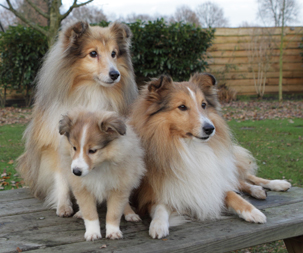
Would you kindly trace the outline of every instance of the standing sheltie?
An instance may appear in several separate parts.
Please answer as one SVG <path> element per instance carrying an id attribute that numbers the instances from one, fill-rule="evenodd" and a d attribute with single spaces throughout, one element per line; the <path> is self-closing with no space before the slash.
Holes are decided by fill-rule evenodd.
<path id="1" fill-rule="evenodd" d="M 172 81 L 171 77 L 163 76 L 159 79 L 150 82 L 134 105 L 130 122 L 140 137 L 142 144 L 146 151 L 145 160 L 147 168 L 147 172 L 136 194 L 139 210 L 149 212 L 152 218 L 148 234 L 153 238 L 161 238 L 169 235 L 169 226 L 179 220 L 173 219 L 179 215 L 185 215 L 202 220 L 219 218 L 222 210 L 226 207 L 235 212 L 246 221 L 258 223 L 266 223 L 266 216 L 235 192 L 241 184 L 250 187 L 248 180 L 252 183 L 257 183 L 257 178 L 253 176 L 255 165 L 251 156 L 247 150 L 238 146 L 234 143 L 229 129 L 225 121 L 220 115 L 220 106 L 217 98 L 215 78 L 209 74 L 196 74 L 187 82 L 178 83 Z M 268 184 L 276 185 L 281 190 L 287 190 L 291 185 L 285 181 L 279 180 Z"/>
<path id="2" fill-rule="evenodd" d="M 88 23 L 78 22 L 62 29 L 59 36 L 58 40 L 48 52 L 37 78 L 38 82 L 32 118 L 25 132 L 24 137 L 26 141 L 25 152 L 18 160 L 17 169 L 31 189 L 35 197 L 46 199 L 46 204 L 57 209 L 57 216 L 69 216 L 73 213 L 71 202 L 60 203 L 49 194 L 53 187 L 59 187 L 62 192 L 68 192 L 67 184 L 60 174 L 58 149 L 60 136 L 58 132 L 58 123 L 62 115 L 77 106 L 82 106 L 89 110 L 107 110 L 114 111 L 122 115 L 127 115 L 130 105 L 137 96 L 138 91 L 134 78 L 134 74 L 129 49 L 132 35 L 128 26 L 118 23 L 113 23 L 108 27 L 91 27 Z"/>
<path id="3" fill-rule="evenodd" d="M 110 239 L 118 239 L 123 237 L 119 227 L 121 217 L 124 211 L 125 219 L 129 221 L 140 221 L 139 216 L 134 213 L 128 203 L 129 197 L 132 190 L 139 185 L 140 180 L 145 171 L 144 159 L 144 153 L 141 147 L 139 139 L 131 128 L 114 112 L 102 111 L 93 113 L 86 110 L 75 110 L 62 117 L 59 126 L 59 134 L 64 135 L 61 141 L 60 146 L 62 176 L 67 180 L 72 192 L 76 199 L 80 209 L 76 216 L 84 219 L 86 230 L 85 239 L 89 241 L 101 238 L 101 234 L 96 204 L 107 200 L 106 229 L 106 237 Z M 66 196 L 59 191 L 58 194 L 60 201 L 66 201 Z"/>

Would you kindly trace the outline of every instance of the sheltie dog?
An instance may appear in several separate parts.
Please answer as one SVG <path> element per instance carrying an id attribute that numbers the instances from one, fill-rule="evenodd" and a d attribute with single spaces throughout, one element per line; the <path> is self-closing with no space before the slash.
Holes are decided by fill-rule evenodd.
<path id="1" fill-rule="evenodd" d="M 252 157 L 248 151 L 233 142 L 231 133 L 226 123 L 220 114 L 220 105 L 217 98 L 216 87 L 216 80 L 211 74 L 200 74 L 193 75 L 188 82 L 174 83 L 170 77 L 164 76 L 149 83 L 133 106 L 130 122 L 141 139 L 142 145 L 146 152 L 145 159 L 147 172 L 135 196 L 138 202 L 139 212 L 149 211 L 152 219 L 149 230 L 151 238 L 161 238 L 169 235 L 169 226 L 179 221 L 173 218 L 184 215 L 201 220 L 219 218 L 222 210 L 226 208 L 237 213 L 240 217 L 249 222 L 266 223 L 266 216 L 235 192 L 240 188 L 240 182 L 245 186 L 250 187 L 249 181 L 256 184 L 262 179 L 255 177 L 253 173 L 256 166 Z M 263 186 L 272 187 L 281 190 L 287 190 L 291 185 L 285 181 L 280 180 L 276 181 L 267 181 Z M 257 189 L 256 192 L 261 195 L 263 190 Z"/>
<path id="2" fill-rule="evenodd" d="M 72 192 L 76 199 L 80 209 L 76 216 L 84 219 L 86 229 L 85 238 L 88 241 L 101 238 L 101 234 L 96 204 L 106 200 L 107 202 L 106 227 L 106 237 L 112 239 L 117 239 L 122 238 L 122 234 L 119 228 L 120 220 L 124 210 L 125 219 L 131 221 L 140 221 L 139 216 L 135 214 L 129 205 L 128 202 L 131 191 L 138 186 L 141 178 L 145 172 L 144 157 L 144 153 L 141 147 L 139 139 L 134 132 L 116 113 L 107 111 L 93 112 L 75 110 L 62 117 L 59 126 L 59 132 L 63 137 L 60 144 L 61 166 L 63 178 L 67 179 L 68 184 Z M 60 201 L 66 201 L 66 197 L 58 192 L 53 194 L 59 194 Z"/>
<path id="3" fill-rule="evenodd" d="M 24 180 L 30 187 L 35 197 L 46 199 L 46 204 L 53 208 L 57 208 L 57 216 L 70 216 L 73 212 L 70 201 L 58 205 L 57 200 L 48 197 L 52 187 L 60 186 L 60 190 L 68 191 L 68 188 L 61 176 L 59 168 L 59 157 L 58 150 L 60 136 L 58 132 L 58 123 L 62 115 L 76 106 L 82 106 L 89 110 L 107 110 L 114 111 L 122 115 L 127 115 L 130 105 L 135 99 L 138 93 L 129 50 L 132 35 L 128 26 L 118 23 L 113 23 L 108 27 L 91 27 L 87 22 L 78 22 L 63 28 L 57 41 L 48 52 L 37 78 L 37 87 L 34 106 L 31 120 L 24 134 L 25 142 L 25 153 L 18 158 L 17 168 Z"/>

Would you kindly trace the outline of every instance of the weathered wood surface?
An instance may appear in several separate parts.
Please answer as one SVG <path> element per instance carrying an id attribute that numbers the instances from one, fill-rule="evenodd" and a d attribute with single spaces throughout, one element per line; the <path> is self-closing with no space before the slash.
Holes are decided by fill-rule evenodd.
<path id="1" fill-rule="evenodd" d="M 17 252 L 17 249 L 34 253 L 41 252 L 185 252 L 225 252 L 276 240 L 295 237 L 303 235 L 303 188 L 293 188 L 286 192 L 268 192 L 268 198 L 264 201 L 247 198 L 250 202 L 263 211 L 267 217 L 267 224 L 254 224 L 248 223 L 233 215 L 223 216 L 221 220 L 202 222 L 194 221 L 170 229 L 170 235 L 163 240 L 153 240 L 148 236 L 149 218 L 137 223 L 132 223 L 122 220 L 121 228 L 125 239 L 114 241 L 103 239 L 93 242 L 85 242 L 83 237 L 85 230 L 82 220 L 71 218 L 60 218 L 55 215 L 55 211 L 44 208 L 42 202 L 31 197 L 27 189 L 0 192 L 0 252 Z M 99 213 L 103 237 L 105 230 L 105 208 L 101 207 Z M 106 248 L 100 248 L 106 244 Z"/>

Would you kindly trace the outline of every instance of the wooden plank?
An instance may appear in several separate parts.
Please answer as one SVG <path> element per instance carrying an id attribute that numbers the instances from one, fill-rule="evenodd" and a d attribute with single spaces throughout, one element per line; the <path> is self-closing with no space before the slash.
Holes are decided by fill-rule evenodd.
<path id="1" fill-rule="evenodd" d="M 242 43 L 224 43 L 220 44 L 213 44 L 208 50 L 208 52 L 217 51 L 229 50 L 233 51 L 232 50 L 236 51 L 245 50 L 244 44 Z M 288 43 L 287 44 L 287 48 L 290 49 L 298 49 L 300 45 L 300 42 L 290 42 Z M 280 44 L 277 43 L 273 44 L 273 49 L 278 49 L 279 45 Z"/>
<path id="2" fill-rule="evenodd" d="M 56 216 L 54 210 L 50 210 L 37 212 L 35 206 L 33 209 L 34 213 L 25 213 L 5 216 L 1 218 L 0 243 L 2 242 L 2 247 L 0 247 L 0 252 L 8 252 L 15 251 L 17 247 L 24 250 L 44 248 L 48 246 L 54 247 L 49 250 L 60 250 L 61 248 L 65 250 L 75 250 L 79 245 L 83 245 L 83 251 L 89 245 L 96 245 L 92 243 L 83 242 L 84 226 L 82 220 L 70 218 L 60 218 Z M 297 209 L 303 205 L 302 200 L 303 188 L 292 188 L 287 192 L 283 193 L 279 192 L 269 192 L 267 200 L 262 201 L 249 199 L 254 205 L 260 208 L 265 209 L 265 213 L 268 217 L 269 223 L 265 224 L 265 228 L 274 221 L 278 224 L 279 222 L 281 213 L 283 213 L 282 218 L 286 221 L 296 217 L 296 222 L 301 220 L 297 215 Z M 200 235 L 209 230 L 216 234 L 218 233 L 218 228 L 225 233 L 236 223 L 239 229 L 243 226 L 247 228 L 247 233 L 264 225 L 252 224 L 247 223 L 233 216 L 230 216 L 216 222 L 193 222 L 171 229 L 171 236 L 167 239 L 172 240 L 171 244 L 175 244 L 179 237 L 184 241 L 179 246 L 192 240 L 192 234 Z M 123 244 L 124 242 L 132 247 L 136 247 L 138 237 L 142 239 L 142 248 L 151 247 L 156 240 L 151 240 L 148 234 L 149 219 L 145 219 L 142 223 L 131 223 L 122 221 L 121 228 L 124 234 L 126 241 L 121 239 L 116 247 L 120 249 L 124 247 L 130 247 Z M 197 242 L 200 246 L 201 239 L 205 243 L 211 243 L 214 237 L 206 238 L 208 233 L 202 238 L 196 238 L 196 243 L 190 246 L 191 249 Z M 100 214 L 101 226 L 104 231 L 105 208 L 100 208 Z M 107 240 L 102 240 L 95 243 L 107 244 L 115 246 L 115 242 Z M 277 211 L 273 206 L 283 206 L 286 208 Z M 288 208 L 290 205 L 300 204 L 301 206 L 296 206 Z M 295 234 L 290 234 L 289 237 L 297 235 Z M 303 213 L 299 212 L 302 217 L 303 220 Z M 159 242 L 167 242 L 165 241 L 159 240 Z M 18 200 L 13 202 L 17 204 Z M 270 215 L 274 216 L 273 219 Z M 71 245 L 65 245 L 72 243 Z M 172 247 L 172 245 L 167 246 Z"/>
<path id="3" fill-rule="evenodd" d="M 240 79 L 242 80 L 249 79 L 253 79 L 253 73 L 251 72 L 238 72 L 230 73 L 228 72 L 224 73 L 220 73 L 212 72 L 212 73 L 217 79 L 218 80 L 236 80 Z M 290 78 L 303 78 L 303 71 L 286 71 L 284 72 L 283 73 L 283 78 L 287 79 Z M 267 78 L 279 78 L 279 72 L 267 72 Z"/>
<path id="4" fill-rule="evenodd" d="M 302 63 L 289 63 L 287 64 L 283 64 L 283 71 L 302 71 Z M 251 66 L 250 64 L 234 64 L 236 68 L 232 68 L 228 71 L 231 73 L 236 72 L 251 72 L 248 70 L 252 67 Z M 224 71 L 225 73 L 226 65 L 224 64 L 209 64 L 208 69 L 213 72 L 218 71 Z M 269 72 L 275 72 L 279 71 L 279 63 L 272 63 L 268 71 Z M 257 69 L 257 64 L 253 65 L 254 68 Z"/>
<path id="5" fill-rule="evenodd" d="M 235 57 L 227 58 L 229 57 L 215 58 L 210 58 L 207 60 L 208 64 L 249 64 L 249 58 L 246 56 L 242 57 Z M 299 63 L 299 65 L 303 65 L 302 57 L 299 55 L 294 55 L 290 56 L 283 56 L 283 63 Z M 279 56 L 277 55 L 271 57 L 271 62 L 279 62 Z"/>
<path id="6" fill-rule="evenodd" d="M 236 36 L 235 35 L 229 36 L 223 36 L 217 35 L 215 32 L 215 37 L 213 41 L 213 44 L 228 43 L 245 43 L 251 41 L 253 37 L 253 33 L 252 31 L 252 35 Z M 284 40 L 286 43 L 290 41 L 295 42 L 302 42 L 302 34 L 287 34 L 284 38 Z M 271 40 L 276 43 L 279 41 L 280 41 L 280 35 L 273 35 L 272 37 L 271 35 Z M 264 37 L 270 37 L 266 34 L 263 34 Z M 260 34 L 255 34 L 255 36 L 263 36 Z M 302 28 L 302 32 L 303 34 L 303 30 Z"/>
<path id="7" fill-rule="evenodd" d="M 250 35 L 255 28 L 260 29 L 264 31 L 264 33 L 266 32 L 272 34 L 277 34 L 277 35 L 281 34 L 281 28 L 273 27 L 250 27 L 248 28 L 216 28 L 215 35 L 220 36 L 241 36 Z M 285 27 L 285 33 L 288 34 L 302 34 L 303 27 Z"/>
<path id="8" fill-rule="evenodd" d="M 254 86 L 230 86 L 238 92 L 238 95 L 249 94 L 256 94 Z M 303 85 L 298 85 L 296 86 L 283 86 L 283 92 L 286 93 L 302 93 L 303 91 Z M 276 86 L 266 86 L 265 91 L 265 93 L 277 93 L 279 88 L 278 89 L 278 85 Z"/>
<path id="9" fill-rule="evenodd" d="M 124 233 L 125 238 L 122 240 L 112 241 L 104 239 L 97 241 L 93 243 L 89 242 L 78 241 L 77 243 L 61 245 L 43 249 L 43 252 L 75 252 L 75 248 L 79 252 L 99 251 L 102 245 L 106 244 L 106 248 L 102 248 L 102 252 L 186 252 L 222 252 L 246 247 L 281 239 L 285 237 L 292 237 L 303 234 L 303 214 L 301 211 L 303 207 L 303 202 L 295 203 L 294 204 L 265 209 L 264 211 L 269 221 L 265 224 L 253 224 L 243 221 L 238 218 L 226 219 L 214 222 L 195 222 L 189 223 L 176 227 L 170 229 L 170 234 L 165 240 L 154 240 L 149 237 L 148 232 L 148 223 L 145 231 L 130 233 Z M 58 236 L 63 237 L 62 231 L 58 231 Z M 29 252 L 40 252 L 38 249 Z M 33 241 L 32 237 L 26 239 Z M 18 236 L 23 241 L 24 237 Z M 77 233 L 73 235 L 78 238 Z"/>
<path id="10" fill-rule="evenodd" d="M 12 201 L 26 199 L 32 198 L 31 194 L 30 193 L 29 189 L 22 188 L 24 189 L 16 189 L 12 190 L 0 191 L 0 203 L 3 202 Z M 0 212 L 1 214 L 1 210 Z"/>
<path id="11" fill-rule="evenodd" d="M 254 80 L 252 79 L 242 79 L 244 80 L 238 79 L 240 80 L 224 80 L 224 84 L 225 83 L 229 86 L 254 86 Z M 283 78 L 282 82 L 284 86 L 299 86 L 303 85 L 303 78 Z M 279 82 L 279 79 L 277 78 L 267 78 L 265 87 L 266 86 L 277 86 Z"/>
<path id="12" fill-rule="evenodd" d="M 221 58 L 228 57 L 226 58 L 235 57 L 247 57 L 247 53 L 244 49 L 242 50 L 235 51 L 233 50 L 225 50 L 213 51 L 211 52 L 207 51 L 207 55 L 209 55 L 209 57 L 216 58 Z M 284 51 L 284 56 L 290 55 L 297 56 L 302 52 L 302 49 L 296 48 L 298 49 L 290 49 L 286 48 Z M 279 51 L 278 49 L 274 49 L 272 52 L 273 55 L 279 55 Z"/>
<path id="13" fill-rule="evenodd" d="M 0 217 L 6 216 L 9 215 L 23 214 L 27 213 L 40 211 L 47 210 L 43 205 L 42 201 L 35 199 L 31 198 L 29 199 L 24 199 L 13 201 L 9 201 L 9 199 L 5 202 L 6 201 L 2 201 L 0 205 Z"/>

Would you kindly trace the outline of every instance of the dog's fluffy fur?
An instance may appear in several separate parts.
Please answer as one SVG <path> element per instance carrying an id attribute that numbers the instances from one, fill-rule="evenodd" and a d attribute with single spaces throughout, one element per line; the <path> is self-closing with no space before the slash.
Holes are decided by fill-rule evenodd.
<path id="1" fill-rule="evenodd" d="M 60 122 L 59 131 L 61 135 L 64 135 L 61 141 L 60 148 L 63 178 L 67 179 L 69 186 L 79 205 L 80 211 L 75 215 L 84 219 L 86 229 L 85 240 L 94 240 L 101 237 L 98 215 L 96 207 L 96 203 L 100 203 L 105 200 L 107 201 L 106 228 L 106 237 L 112 239 L 117 239 L 122 238 L 122 234 L 119 228 L 120 220 L 125 207 L 124 213 L 126 220 L 133 221 L 137 221 L 141 219 L 133 212 L 128 203 L 129 197 L 133 188 L 138 187 L 141 178 L 145 172 L 144 157 L 144 153 L 141 147 L 139 139 L 134 132 L 116 113 L 103 111 L 94 113 L 83 110 L 75 110 L 62 117 Z M 61 202 L 65 202 L 69 200 L 67 191 L 61 186 L 57 186 L 52 193 L 59 196 Z"/>
<path id="2" fill-rule="evenodd" d="M 62 185 L 64 181 L 58 172 L 59 157 L 58 152 L 59 140 L 58 123 L 62 115 L 76 106 L 82 106 L 89 110 L 99 110 L 103 109 L 117 112 L 122 115 L 126 115 L 130 105 L 137 96 L 137 87 L 135 83 L 133 69 L 129 49 L 132 35 L 129 27 L 123 24 L 113 23 L 108 27 L 90 27 L 86 22 L 78 22 L 63 28 L 57 41 L 50 50 L 39 73 L 32 118 L 25 132 L 24 137 L 26 141 L 25 153 L 18 159 L 17 169 L 36 197 L 45 198 L 48 194 L 53 185 Z M 59 216 L 71 216 L 70 210 L 66 206 L 66 210 L 56 210 Z M 45 204 L 56 207 L 56 200 Z"/>
<path id="3" fill-rule="evenodd" d="M 220 105 L 218 101 L 215 87 L 216 81 L 211 74 L 195 74 L 188 82 L 176 83 L 169 77 L 163 76 L 159 79 L 151 81 L 144 90 L 134 106 L 131 116 L 131 122 L 141 139 L 143 146 L 146 150 L 145 160 L 147 168 L 147 172 L 136 194 L 140 211 L 149 210 L 152 220 L 149 231 L 150 235 L 154 238 L 161 238 L 169 234 L 169 220 L 174 213 L 187 215 L 201 220 L 219 218 L 222 210 L 225 206 L 234 211 L 245 220 L 258 223 L 266 222 L 266 216 L 234 192 L 240 186 L 240 181 L 244 183 L 254 172 L 256 166 L 252 157 L 248 151 L 234 143 L 229 129 L 225 121 L 220 115 Z"/>

